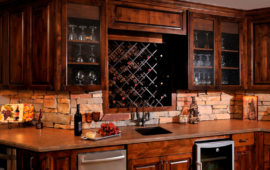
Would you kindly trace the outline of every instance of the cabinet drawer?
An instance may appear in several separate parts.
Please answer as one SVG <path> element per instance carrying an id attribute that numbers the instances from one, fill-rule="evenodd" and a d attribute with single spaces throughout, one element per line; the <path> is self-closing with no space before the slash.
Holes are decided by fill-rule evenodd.
<path id="1" fill-rule="evenodd" d="M 254 133 L 244 133 L 242 134 L 233 134 L 232 137 L 233 141 L 234 139 L 234 144 L 236 147 L 239 146 L 253 145 L 254 143 Z"/>
<path id="2" fill-rule="evenodd" d="M 127 3 L 122 3 L 112 2 L 109 7 L 109 28 L 124 30 L 140 31 L 153 32 L 161 33 L 182 34 L 186 34 L 186 10 L 178 8 L 171 8 L 156 6 L 151 6 L 143 4 Z"/>
<path id="3" fill-rule="evenodd" d="M 181 140 L 176 140 L 157 142 L 150 142 L 144 143 L 132 144 L 128 145 L 128 159 L 137 159 L 151 157 L 156 157 L 160 156 L 177 154 L 186 153 L 190 153 L 192 152 L 193 140 L 191 139 L 185 139 Z"/>

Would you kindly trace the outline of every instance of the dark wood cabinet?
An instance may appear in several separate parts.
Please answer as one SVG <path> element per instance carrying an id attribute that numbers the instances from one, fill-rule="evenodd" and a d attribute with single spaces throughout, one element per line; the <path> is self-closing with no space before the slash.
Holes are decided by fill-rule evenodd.
<path id="1" fill-rule="evenodd" d="M 191 153 L 189 154 L 169 155 L 168 156 L 158 157 L 147 158 L 131 160 L 129 162 L 129 168 L 132 170 L 164 170 L 162 169 L 171 170 L 187 170 L 191 169 L 192 162 L 192 155 Z"/>
<path id="2" fill-rule="evenodd" d="M 70 151 L 51 152 L 39 153 L 23 150 L 18 149 L 17 152 L 17 166 L 18 170 L 49 170 L 47 169 L 54 170 L 68 170 L 70 169 L 71 157 Z"/>
<path id="3" fill-rule="evenodd" d="M 269 17 L 263 14 L 257 13 L 258 17 L 255 15 L 248 20 L 248 25 L 249 29 L 248 34 L 249 39 L 248 40 L 248 47 L 247 45 L 248 53 L 248 67 L 249 65 L 248 72 L 248 87 L 249 89 L 268 90 L 270 87 L 270 55 L 269 57 L 270 51 L 269 52 L 270 46 L 270 22 Z"/>
<path id="4" fill-rule="evenodd" d="M 234 139 L 235 151 L 235 169 L 238 170 L 255 169 L 257 163 L 256 154 L 255 136 L 257 136 L 253 133 L 245 133 L 241 134 L 233 134 L 232 137 L 233 141 Z"/>
<path id="5" fill-rule="evenodd" d="M 160 170 L 164 169 L 173 170 L 190 170 L 192 163 L 192 154 L 193 140 L 185 139 L 183 140 L 177 140 L 157 142 L 134 144 L 128 145 L 128 169 L 135 170 L 143 169 L 144 170 Z"/>
<path id="6" fill-rule="evenodd" d="M 188 87 L 193 90 L 222 89 L 239 89 L 243 88 L 244 84 L 244 47 L 243 41 L 244 35 L 242 34 L 243 30 L 243 19 L 231 18 L 216 16 L 194 13 L 190 13 L 189 22 L 189 51 L 188 68 L 189 72 Z"/>
<path id="7" fill-rule="evenodd" d="M 8 42 L 9 48 L 4 50 L 8 50 L 7 55 L 8 53 L 9 63 L 8 62 L 9 70 L 9 79 L 8 83 L 11 88 L 20 87 L 25 87 L 26 85 L 26 81 L 25 81 L 27 76 L 26 72 L 27 72 L 26 68 L 27 58 L 27 17 L 28 13 L 27 12 L 27 8 L 17 8 L 19 9 L 14 9 L 9 11 L 8 14 Z"/>
<path id="8" fill-rule="evenodd" d="M 264 133 L 263 138 L 263 151 L 261 156 L 260 154 L 260 159 L 262 159 L 264 170 L 269 170 L 270 168 L 270 133 Z"/>
<path id="9" fill-rule="evenodd" d="M 53 38 L 54 36 L 52 33 L 54 29 L 53 16 L 54 18 L 52 6 L 52 2 L 43 1 L 36 4 L 31 5 L 30 12 L 30 24 L 29 22 L 30 27 L 28 28 L 30 33 L 28 43 L 29 47 L 28 48 L 28 67 L 29 75 L 28 79 L 30 84 L 29 83 L 30 88 L 35 89 L 40 88 L 49 89 L 53 89 L 53 75 L 54 69 L 53 71 L 54 65 L 53 58 L 55 57 L 54 52 L 54 42 Z"/>
<path id="10" fill-rule="evenodd" d="M 109 23 L 108 24 L 109 28 L 123 30 L 141 31 L 148 32 L 164 33 L 177 34 L 186 34 L 186 9 L 179 6 L 172 5 L 168 6 L 169 5 L 165 3 L 161 4 L 160 3 L 156 4 L 149 4 L 134 2 L 109 1 L 108 19 Z"/>
<path id="11" fill-rule="evenodd" d="M 3 53 L 4 37 L 4 14 L 2 13 L 0 13 L 0 87 L 3 83 L 3 59 L 4 53 Z"/>
<path id="12" fill-rule="evenodd" d="M 54 46 L 53 40 L 54 41 L 52 32 L 54 25 L 52 22 L 54 16 L 51 1 L 39 1 L 28 4 L 8 6 L 4 11 L 3 19 L 4 25 L 1 31 L 4 40 L 2 46 L 3 50 L 1 59 L 4 61 L 2 65 L 5 71 L 5 76 L 3 80 L 5 85 L 12 89 L 25 89 L 29 88 L 34 89 L 53 89 L 53 73 L 54 65 L 53 58 L 55 58 L 53 44 Z"/>
<path id="13" fill-rule="evenodd" d="M 104 0 L 99 1 L 93 0 L 88 1 L 64 0 L 62 6 L 62 69 L 62 89 L 71 90 L 90 90 L 88 91 L 105 89 L 106 78 L 105 71 L 107 64 L 106 52 L 107 50 L 107 30 L 105 17 L 106 9 L 106 5 Z"/>

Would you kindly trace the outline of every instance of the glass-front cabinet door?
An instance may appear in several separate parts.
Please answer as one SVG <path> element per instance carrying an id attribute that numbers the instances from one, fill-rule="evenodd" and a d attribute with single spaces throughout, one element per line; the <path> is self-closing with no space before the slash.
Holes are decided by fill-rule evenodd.
<path id="1" fill-rule="evenodd" d="M 63 77 L 64 81 L 65 89 L 70 90 L 98 90 L 103 89 L 104 85 L 104 60 L 105 42 L 104 15 L 104 6 L 103 1 L 77 1 L 74 0 L 70 1 L 66 1 L 63 6 L 64 6 L 63 14 L 66 27 L 64 37 L 65 42 L 64 61 L 64 73 L 65 73 Z"/>
<path id="2" fill-rule="evenodd" d="M 214 25 L 215 23 L 214 18 L 200 17 L 192 16 L 190 24 L 190 40 L 189 45 L 190 43 L 189 70 L 189 85 L 190 89 L 209 89 L 214 87 L 215 81 L 215 43 L 215 36 Z"/>
<path id="3" fill-rule="evenodd" d="M 189 85 L 189 89 L 194 90 L 226 89 L 239 89 L 243 87 L 243 79 L 242 81 L 243 73 L 242 62 L 243 50 L 241 50 L 241 44 L 243 47 L 243 34 L 241 34 L 243 28 L 241 19 L 236 19 L 202 14 L 190 13 L 189 24 Z"/>
<path id="4" fill-rule="evenodd" d="M 240 37 L 239 30 L 240 26 L 239 23 L 235 22 L 223 22 L 222 20 L 221 25 L 221 60 L 220 64 L 221 70 L 221 85 L 225 87 L 225 86 L 240 85 L 240 79 L 241 77 L 240 72 L 241 74 L 240 68 L 241 70 L 240 63 Z"/>

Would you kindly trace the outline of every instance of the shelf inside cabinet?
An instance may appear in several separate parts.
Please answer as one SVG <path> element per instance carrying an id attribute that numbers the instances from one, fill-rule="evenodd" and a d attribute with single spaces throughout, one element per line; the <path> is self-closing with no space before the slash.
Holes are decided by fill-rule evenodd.
<path id="1" fill-rule="evenodd" d="M 68 42 L 73 43 L 78 43 L 91 44 L 99 44 L 99 41 L 87 40 L 68 40 Z"/>
<path id="2" fill-rule="evenodd" d="M 222 69 L 233 70 L 239 70 L 239 67 L 222 67 Z"/>
<path id="3" fill-rule="evenodd" d="M 229 50 L 225 49 L 227 50 L 223 49 L 222 48 L 222 52 L 228 52 L 235 53 L 239 53 L 239 50 Z"/>
<path id="4" fill-rule="evenodd" d="M 99 66 L 100 64 L 101 63 L 97 63 L 83 62 L 70 62 L 67 64 L 72 65 L 84 65 L 88 66 L 86 65 L 93 66 Z"/>
<path id="5" fill-rule="evenodd" d="M 214 49 L 210 48 L 194 48 L 194 50 L 201 51 L 214 51 Z"/>
<path id="6" fill-rule="evenodd" d="M 194 66 L 194 68 L 201 69 L 213 69 L 213 67 L 211 66 Z"/>

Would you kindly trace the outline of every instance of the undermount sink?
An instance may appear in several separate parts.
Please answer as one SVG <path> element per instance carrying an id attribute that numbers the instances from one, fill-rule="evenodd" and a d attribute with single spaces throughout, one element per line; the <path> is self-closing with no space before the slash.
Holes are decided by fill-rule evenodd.
<path id="1" fill-rule="evenodd" d="M 154 127 L 138 128 L 134 129 L 139 133 L 143 135 L 153 135 L 166 134 L 173 133 L 163 128 L 158 126 L 159 127 Z"/>

